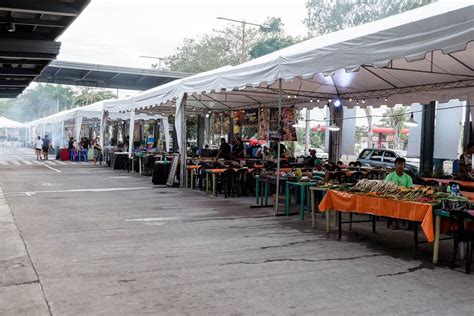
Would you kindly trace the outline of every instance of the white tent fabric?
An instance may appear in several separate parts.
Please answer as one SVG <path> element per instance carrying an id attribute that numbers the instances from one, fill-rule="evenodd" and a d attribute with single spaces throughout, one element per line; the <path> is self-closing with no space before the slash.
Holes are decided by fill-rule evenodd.
<path id="1" fill-rule="evenodd" d="M 41 124 L 48 124 L 57 123 L 78 118 L 78 117 L 90 119 L 101 119 L 102 115 L 103 105 L 103 101 L 99 101 L 90 105 L 75 108 L 59 112 L 49 116 L 33 121 L 25 124 L 31 126 L 37 126 Z"/>
<path id="2" fill-rule="evenodd" d="M 234 67 L 227 67 L 181 79 L 147 91 L 117 104 L 116 110 L 123 111 L 159 106 L 170 109 L 175 108 L 175 100 L 185 93 L 189 95 L 186 106 L 200 111 L 235 109 L 277 104 L 277 80 L 283 78 L 284 106 L 322 106 L 339 96 L 347 106 L 355 105 L 363 100 L 365 105 L 381 105 L 410 104 L 415 102 L 444 101 L 454 98 L 465 100 L 468 92 L 474 90 L 474 63 L 473 59 L 474 43 L 474 5 L 470 2 L 451 1 L 440 2 L 363 25 L 314 38 Z"/>
<path id="3" fill-rule="evenodd" d="M 0 117 L 0 128 L 22 128 L 26 126 L 22 123 L 9 119 L 4 117 Z"/>

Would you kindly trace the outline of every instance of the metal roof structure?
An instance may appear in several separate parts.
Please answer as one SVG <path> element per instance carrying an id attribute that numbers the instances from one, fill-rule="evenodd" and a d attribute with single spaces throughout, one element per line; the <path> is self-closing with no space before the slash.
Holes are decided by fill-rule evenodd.
<path id="1" fill-rule="evenodd" d="M 59 53 L 60 45 L 56 40 L 84 9 L 89 4 L 90 0 L 43 0 L 39 1 L 23 0 L 1 0 L 0 5 L 0 98 L 14 98 L 24 90 Z"/>
<path id="2" fill-rule="evenodd" d="M 134 90 L 145 90 L 179 79 L 193 75 L 189 73 L 175 72 L 159 70 L 126 67 L 94 64 L 64 61 L 55 60 L 49 64 L 34 81 L 38 82 L 95 87 Z"/>

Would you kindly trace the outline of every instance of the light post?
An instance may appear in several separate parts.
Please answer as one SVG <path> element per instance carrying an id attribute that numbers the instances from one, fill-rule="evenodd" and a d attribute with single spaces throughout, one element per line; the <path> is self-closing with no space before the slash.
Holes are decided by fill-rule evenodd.
<path id="1" fill-rule="evenodd" d="M 159 60 L 158 65 L 158 69 L 160 70 L 162 69 L 161 64 L 162 61 L 165 62 L 165 59 L 161 57 L 149 56 L 138 56 L 142 58 L 155 59 Z"/>
<path id="2" fill-rule="evenodd" d="M 223 17 L 217 17 L 217 19 L 222 20 L 224 20 L 236 23 L 240 23 L 242 26 L 242 32 L 241 51 L 241 63 L 245 62 L 245 29 L 246 25 L 251 25 L 260 27 L 264 29 L 269 29 L 270 27 L 271 26 L 254 23 L 248 22 L 243 20 L 239 20 L 231 19 Z"/>

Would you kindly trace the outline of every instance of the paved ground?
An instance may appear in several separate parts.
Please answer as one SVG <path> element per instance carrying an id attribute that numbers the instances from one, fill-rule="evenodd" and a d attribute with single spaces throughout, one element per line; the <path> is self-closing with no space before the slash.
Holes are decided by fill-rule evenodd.
<path id="1" fill-rule="evenodd" d="M 421 259 L 412 259 L 412 234 L 407 231 L 387 231 L 381 222 L 375 235 L 363 224 L 354 225 L 354 232 L 344 234 L 342 241 L 334 240 L 334 234 L 326 236 L 322 222 L 316 230 L 311 229 L 309 219 L 303 222 L 295 217 L 273 217 L 271 209 L 250 209 L 253 199 L 208 197 L 200 192 L 153 186 L 149 177 L 132 175 L 102 167 L 76 163 L 51 165 L 37 163 L 16 165 L 0 165 L 0 184 L 4 193 L 0 192 L 0 315 L 44 315 L 191 314 L 195 315 L 286 314 L 472 314 L 474 309 L 473 299 L 474 277 L 463 274 L 463 266 L 453 271 L 445 266 L 450 254 L 450 242 L 446 242 L 440 254 L 444 261 L 436 268 L 430 264 L 431 245 L 421 245 Z M 16 156 L 12 151 L 5 159 L 0 148 L 0 161 L 14 161 Z M 34 161 L 31 151 L 19 156 L 26 161 Z"/>

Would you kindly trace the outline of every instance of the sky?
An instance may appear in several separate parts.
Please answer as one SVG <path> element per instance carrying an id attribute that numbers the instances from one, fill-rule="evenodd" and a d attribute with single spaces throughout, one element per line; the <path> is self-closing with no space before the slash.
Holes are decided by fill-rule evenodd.
<path id="1" fill-rule="evenodd" d="M 218 16 L 256 23 L 263 23 L 267 17 L 281 17 L 287 34 L 295 36 L 299 35 L 304 36 L 308 32 L 303 22 L 307 14 L 305 6 L 306 0 L 238 0 L 205 1 L 165 0 L 92 0 L 88 6 L 67 30 L 63 33 L 59 39 L 62 44 L 58 59 L 70 61 L 112 65 L 147 68 L 158 61 L 138 57 L 142 55 L 161 57 L 172 55 L 185 38 L 194 38 L 222 27 L 228 22 L 216 19 Z"/>

